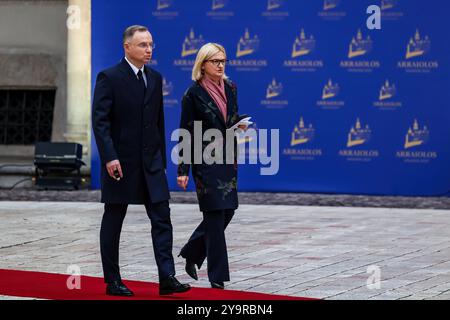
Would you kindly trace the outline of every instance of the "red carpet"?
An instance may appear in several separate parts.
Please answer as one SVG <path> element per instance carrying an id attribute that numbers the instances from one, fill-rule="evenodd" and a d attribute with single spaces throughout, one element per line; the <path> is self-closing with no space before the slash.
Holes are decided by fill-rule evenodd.
<path id="1" fill-rule="evenodd" d="M 102 278 L 91 277 L 87 276 L 81 276 L 81 289 L 77 289 L 69 290 L 66 285 L 69 275 L 27 271 L 0 269 L 0 295 L 60 300 L 116 300 L 120 299 L 127 300 L 310 300 L 307 298 L 293 297 L 229 290 L 222 290 L 207 288 L 192 288 L 189 292 L 167 296 L 159 296 L 158 291 L 158 284 L 154 283 L 138 281 L 123 281 L 135 294 L 133 298 L 114 297 L 105 295 L 105 285 Z"/>

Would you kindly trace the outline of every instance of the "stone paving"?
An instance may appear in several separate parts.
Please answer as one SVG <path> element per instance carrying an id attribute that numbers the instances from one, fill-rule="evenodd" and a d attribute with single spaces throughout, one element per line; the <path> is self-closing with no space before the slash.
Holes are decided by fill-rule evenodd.
<path id="1" fill-rule="evenodd" d="M 328 299 L 450 299 L 450 210 L 308 206 L 265 205 L 241 205 L 227 231 L 227 238 L 232 282 L 227 283 L 228 289 Z M 78 265 L 83 275 L 102 276 L 99 249 L 99 230 L 102 213 L 102 204 L 93 202 L 27 202 L 0 201 L 0 268 L 65 273 L 70 265 Z M 143 206 L 130 206 L 123 228 L 121 242 L 121 269 L 123 278 L 127 279 L 157 282 L 157 271 L 153 256 L 150 232 L 150 224 Z M 192 280 L 184 273 L 184 260 L 175 256 L 201 218 L 197 205 L 171 203 L 174 232 L 174 253 L 178 278 L 194 286 L 209 287 L 205 269 L 199 271 L 199 281 Z"/>
<path id="2" fill-rule="evenodd" d="M 359 195 L 333 194 L 286 193 L 243 192 L 239 192 L 239 204 L 293 205 L 300 206 L 329 206 L 370 207 L 397 208 L 443 209 L 450 209 L 450 196 L 429 197 L 381 196 Z M 65 201 L 96 202 L 100 201 L 100 191 L 86 189 L 75 191 L 37 190 L 33 188 L 17 188 L 12 190 L 0 189 L 0 201 Z M 195 192 L 171 192 L 172 203 L 186 203 L 195 204 L 198 202 Z"/>

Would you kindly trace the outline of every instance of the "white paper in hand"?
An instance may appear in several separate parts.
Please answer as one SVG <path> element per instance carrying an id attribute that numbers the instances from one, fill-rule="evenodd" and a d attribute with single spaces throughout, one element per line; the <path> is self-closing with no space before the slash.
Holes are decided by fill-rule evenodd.
<path id="1" fill-rule="evenodd" d="M 248 126 L 254 123 L 248 120 L 252 119 L 250 118 L 252 117 L 247 117 L 242 119 L 231 127 L 228 129 L 233 130 L 238 129 L 239 126 L 242 125 Z"/>

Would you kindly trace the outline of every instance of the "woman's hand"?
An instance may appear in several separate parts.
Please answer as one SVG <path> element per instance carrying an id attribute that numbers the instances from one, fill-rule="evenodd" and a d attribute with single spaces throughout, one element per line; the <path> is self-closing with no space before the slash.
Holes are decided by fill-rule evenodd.
<path id="1" fill-rule="evenodd" d="M 177 183 L 179 187 L 185 190 L 186 190 L 189 178 L 188 176 L 181 176 L 177 177 Z"/>

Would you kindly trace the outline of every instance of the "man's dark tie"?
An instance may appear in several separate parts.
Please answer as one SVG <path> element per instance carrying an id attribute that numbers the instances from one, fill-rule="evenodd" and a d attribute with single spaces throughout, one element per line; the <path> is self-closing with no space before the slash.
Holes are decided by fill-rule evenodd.
<path id="1" fill-rule="evenodd" d="M 139 83 L 143 91 L 145 92 L 146 88 L 146 86 L 143 78 L 143 74 L 141 70 L 139 70 L 137 74 L 138 75 Z"/>

